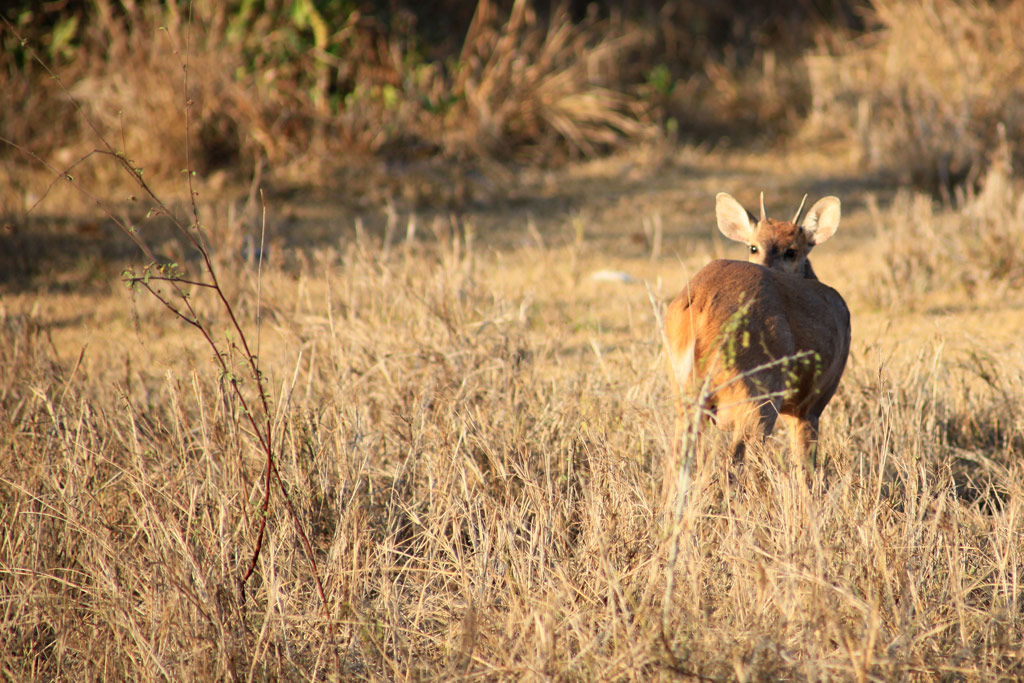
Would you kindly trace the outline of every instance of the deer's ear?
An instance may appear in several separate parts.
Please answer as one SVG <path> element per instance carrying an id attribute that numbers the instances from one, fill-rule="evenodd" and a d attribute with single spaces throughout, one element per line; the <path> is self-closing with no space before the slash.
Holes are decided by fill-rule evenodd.
<path id="1" fill-rule="evenodd" d="M 732 240 L 749 244 L 753 242 L 756 220 L 742 206 L 739 202 L 730 195 L 723 192 L 716 195 L 716 217 L 719 230 L 727 237 Z"/>
<path id="2" fill-rule="evenodd" d="M 810 237 L 815 246 L 826 241 L 834 235 L 839 225 L 841 214 L 841 204 L 839 198 L 832 196 L 828 196 L 817 201 L 809 211 L 803 223 L 803 229 Z"/>

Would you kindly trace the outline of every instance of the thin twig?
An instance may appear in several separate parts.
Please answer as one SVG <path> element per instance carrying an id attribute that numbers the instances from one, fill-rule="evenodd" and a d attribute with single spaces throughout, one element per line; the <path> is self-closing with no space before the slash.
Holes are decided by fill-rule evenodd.
<path id="1" fill-rule="evenodd" d="M 333 653 L 337 676 L 341 679 L 341 665 L 336 646 L 336 634 L 312 547 L 275 463 L 269 395 L 259 365 L 258 351 L 254 354 L 249 347 L 248 338 L 217 277 L 208 241 L 201 224 L 191 164 L 190 113 L 191 101 L 188 95 L 188 54 L 191 37 L 192 5 L 190 1 L 185 56 L 182 62 L 185 105 L 187 178 L 193 220 L 190 227 L 182 222 L 156 194 L 125 154 L 114 149 L 88 116 L 81 105 L 59 78 L 33 50 L 31 56 L 57 84 L 105 148 L 94 149 L 63 171 L 59 171 L 32 151 L 1 136 L 0 141 L 16 149 L 56 175 L 46 193 L 61 180 L 68 180 L 75 189 L 94 202 L 122 231 L 130 237 L 151 262 L 142 277 L 126 270 L 125 281 L 130 285 L 141 285 L 160 303 L 176 317 L 198 330 L 214 353 L 215 362 L 226 379 L 266 457 L 264 491 L 260 522 L 252 558 L 240 585 L 243 602 L 245 583 L 254 571 L 263 546 L 273 481 L 280 492 L 283 503 L 296 528 L 319 595 Z M 165 214 L 201 257 L 208 282 L 174 275 L 155 275 L 149 271 L 158 261 L 152 251 L 132 227 L 116 216 L 106 203 L 74 180 L 69 172 L 95 154 L 110 156 L 125 170 L 160 213 Z M 263 416 L 262 429 L 241 388 L 239 381 L 230 371 L 229 354 L 223 352 L 214 339 L 211 326 L 192 306 L 186 286 L 208 289 L 215 293 L 243 352 L 245 364 L 255 383 Z M 168 283 L 184 308 L 178 306 L 151 285 L 153 281 Z M 4 17 L 0 17 L 9 30 L 23 42 L 15 27 Z"/>

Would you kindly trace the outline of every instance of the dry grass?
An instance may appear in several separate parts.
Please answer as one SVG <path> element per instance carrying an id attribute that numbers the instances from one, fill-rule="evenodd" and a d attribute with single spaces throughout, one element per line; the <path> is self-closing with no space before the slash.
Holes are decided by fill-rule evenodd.
<path id="1" fill-rule="evenodd" d="M 23 293 L 5 299 L 0 350 L 2 473 L 0 667 L 12 679 L 94 678 L 173 679 L 328 678 L 337 651 L 346 678 L 587 679 L 776 679 L 1015 678 L 1024 673 L 1021 589 L 1023 362 L 1019 355 L 963 357 L 936 346 L 911 355 L 856 341 L 853 362 L 824 420 L 826 467 L 809 481 L 778 444 L 754 456 L 741 480 L 725 475 L 717 440 L 681 506 L 661 498 L 672 415 L 654 316 L 643 287 L 593 282 L 585 275 L 609 260 L 570 223 L 564 236 L 502 252 L 488 251 L 465 223 L 437 229 L 437 241 L 381 245 L 371 236 L 282 258 L 265 266 L 261 357 L 273 390 L 279 466 L 317 554 L 339 640 L 330 644 L 298 538 L 279 504 L 272 508 L 268 544 L 243 602 L 236 584 L 251 556 L 263 460 L 201 346 L 145 297 L 130 306 L 121 287 L 90 296 Z M 255 271 L 227 253 L 218 262 L 241 316 L 255 314 Z M 679 264 L 641 257 L 621 262 L 638 275 L 679 274 Z"/>
<path id="2" fill-rule="evenodd" d="M 628 189 L 617 172 L 613 188 L 553 183 L 548 211 L 585 192 L 584 210 L 540 232 L 528 214 L 492 208 L 509 248 L 498 249 L 471 220 L 440 218 L 418 232 L 391 215 L 384 241 L 371 230 L 336 228 L 345 237 L 299 250 L 273 244 L 257 285 L 256 265 L 241 257 L 249 212 L 205 208 L 219 274 L 235 312 L 251 325 L 260 307 L 259 356 L 271 390 L 277 467 L 315 551 L 337 637 L 332 642 L 297 531 L 279 500 L 269 510 L 269 534 L 243 598 L 239 583 L 253 555 L 265 461 L 206 345 L 152 300 L 111 284 L 101 256 L 48 278 L 41 267 L 6 287 L 0 306 L 0 530 L 0 673 L 13 680 L 96 679 L 329 679 L 337 657 L 345 680 L 419 679 L 1012 680 L 1024 677 L 1023 556 L 1024 359 L 1014 335 L 1021 313 L 1008 303 L 1022 268 L 1002 245 L 1019 243 L 1021 203 L 1007 152 L 976 194 L 965 191 L 955 212 L 907 196 L 876 210 L 877 237 L 852 228 L 870 222 L 854 201 L 844 204 L 844 233 L 814 260 L 819 274 L 845 294 L 853 315 L 854 349 L 847 373 L 824 417 L 823 468 L 810 476 L 790 460 L 780 437 L 753 453 L 743 473 L 726 469 L 723 438 L 709 438 L 683 496 L 664 495 L 681 476 L 666 457 L 673 416 L 656 318 L 643 285 L 594 281 L 588 274 L 611 267 L 679 285 L 716 250 L 709 242 L 712 191 L 759 183 L 794 196 L 784 173 L 848 186 L 849 171 L 824 151 L 821 158 L 688 159 L 679 168 L 660 167 Z M 485 15 L 466 56 L 464 115 L 478 107 L 470 135 L 561 135 L 568 145 L 603 144 L 630 104 L 614 98 L 602 119 L 573 97 L 602 91 L 566 53 L 604 48 L 597 25 L 537 27 L 518 2 L 504 38 Z M 194 63 L 219 69 L 215 15 L 198 15 L 193 40 L 211 50 Z M 347 111 L 364 123 L 389 106 L 383 86 Z M 151 117 L 173 109 L 176 75 L 153 85 Z M 310 101 L 308 130 L 330 131 L 329 103 Z M 688 193 L 708 199 L 708 218 L 679 217 Z M 78 94 L 105 112 L 110 91 L 87 80 Z M 198 290 L 193 300 L 225 333 L 223 314 Z M 173 167 L 182 152 L 153 149 L 141 130 L 137 144 Z M 527 74 L 505 55 L 520 53 L 544 58 Z M 193 270 L 197 261 L 170 242 L 161 251 Z M 166 67 L 166 58 L 135 45 L 114 46 Z M 99 173 L 84 165 L 76 186 L 100 187 Z M 274 145 L 303 139 L 268 127 Z M 673 186 L 672 172 L 691 182 L 684 192 Z M 373 48 L 403 62 L 384 40 Z M 509 82 L 524 89 L 503 100 Z"/>
<path id="3" fill-rule="evenodd" d="M 452 91 L 462 96 L 468 129 L 452 131 L 452 138 L 487 156 L 506 156 L 510 148 L 523 148 L 537 160 L 551 159 L 551 149 L 561 141 L 568 144 L 570 152 L 588 156 L 626 140 L 639 140 L 654 133 L 644 122 L 641 102 L 616 87 L 624 81 L 620 64 L 643 37 L 641 30 L 619 21 L 593 19 L 575 25 L 566 6 L 556 7 L 545 26 L 539 23 L 531 2 L 516 0 L 507 19 L 501 22 L 496 4 L 480 2 L 462 50 Z"/>
<path id="4" fill-rule="evenodd" d="M 931 197 L 905 190 L 897 194 L 892 206 L 883 212 L 873 203 L 873 207 L 884 265 L 879 272 L 885 286 L 875 289 L 878 303 L 908 307 L 934 301 L 936 291 L 945 297 L 944 303 L 982 302 L 1003 301 L 1024 284 L 1024 258 L 1018 246 L 1024 238 L 1024 195 L 1013 173 L 1010 148 L 1004 138 L 977 190 L 960 193 L 958 210 L 939 210 Z"/>
<path id="5" fill-rule="evenodd" d="M 1024 66 L 1024 56 L 1018 48 L 1020 32 L 1024 29 L 1024 7 L 1018 3 L 979 3 L 941 0 L 873 1 L 869 21 L 874 30 L 838 43 L 829 54 L 807 58 L 813 99 L 809 128 L 818 132 L 830 132 L 855 139 L 865 163 L 893 171 L 900 179 L 949 194 L 968 177 L 981 175 L 999 144 L 998 126 L 1005 125 L 1014 156 L 1020 159 L 1024 118 L 1020 105 L 1021 71 Z"/>
<path id="6" fill-rule="evenodd" d="M 303 5 L 305 16 L 279 8 L 256 12 L 198 1 L 185 9 L 163 3 L 134 3 L 124 7 L 100 0 L 84 11 L 71 49 L 75 57 L 55 68 L 100 133 L 153 178 L 174 178 L 188 167 L 204 173 L 267 161 L 275 170 L 290 163 L 335 168 L 343 154 L 349 162 L 368 157 L 409 162 L 434 157 L 474 160 L 495 158 L 550 162 L 606 150 L 625 142 L 649 138 L 654 132 L 640 99 L 627 93 L 618 65 L 641 38 L 641 31 L 621 20 L 595 19 L 575 24 L 564 7 L 538 18 L 531 2 L 519 0 L 508 11 L 481 0 L 457 54 L 428 59 L 421 52 L 420 39 L 398 20 L 386 27 L 357 10 L 332 9 L 337 24 L 328 25 L 312 4 Z M 42 52 L 51 35 L 30 22 L 1 33 L 10 55 L 0 59 L 0 86 L 23 96 L 21 110 L 0 112 L 0 135 L 67 165 L 98 145 L 98 138 L 51 79 L 30 57 Z M 446 37 L 433 51 L 458 49 L 458 37 Z M 40 120 L 50 120 L 59 111 L 61 126 L 33 125 Z M 185 131 L 191 131 L 191 159 L 186 158 Z M 21 32 L 33 39 L 21 45 Z"/>
<path id="7" fill-rule="evenodd" d="M 707 137 L 776 142 L 800 130 L 810 139 L 835 138 L 868 166 L 951 198 L 958 186 L 980 180 L 999 144 L 1000 124 L 1019 163 L 1024 132 L 1019 79 L 1023 63 L 1016 45 L 1024 23 L 1020 4 L 922 0 L 834 3 L 831 10 L 811 18 L 790 11 L 784 2 L 746 10 L 742 4 L 666 3 L 626 15 L 608 7 L 578 17 L 563 2 L 539 11 L 532 1 L 457 3 L 470 22 L 440 21 L 417 32 L 415 13 L 398 2 L 388 24 L 355 10 L 317 10 L 307 2 L 293 13 L 274 7 L 260 13 L 217 3 L 194 2 L 188 15 L 174 5 L 144 2 L 122 6 L 99 0 L 84 11 L 71 44 L 49 58 L 105 136 L 153 177 L 173 177 L 189 166 L 205 173 L 266 163 L 276 172 L 293 165 L 328 182 L 337 167 L 375 158 L 396 166 L 486 166 L 492 159 L 552 163 L 599 154 L 630 143 Z M 28 53 L 44 51 L 56 32 L 20 26 L 32 39 L 25 46 L 5 27 L 0 83 L 22 106 L 0 112 L 0 135 L 67 165 L 95 146 L 96 138 Z M 193 155 L 186 164 L 183 64 L 187 61 Z M 445 183 L 437 180 L 425 195 L 437 195 Z M 851 16 L 866 15 L 864 29 Z"/>

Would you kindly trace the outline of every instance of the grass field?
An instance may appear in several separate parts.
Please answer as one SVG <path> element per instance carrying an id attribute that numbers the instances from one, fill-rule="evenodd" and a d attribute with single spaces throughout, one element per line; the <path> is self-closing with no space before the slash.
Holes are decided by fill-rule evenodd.
<path id="1" fill-rule="evenodd" d="M 241 230 L 223 204 L 205 204 L 221 281 L 259 352 L 269 389 L 278 468 L 315 554 L 335 630 L 333 640 L 292 520 L 278 500 L 270 508 L 266 541 L 243 598 L 238 585 L 253 555 L 265 460 L 202 339 L 143 293 L 131 294 L 101 257 L 88 258 L 3 293 L 0 363 L 3 415 L 2 668 L 9 679 L 320 679 L 464 679 L 1011 680 L 1024 675 L 1021 569 L 1024 360 L 1020 352 L 1021 305 L 1013 285 L 928 284 L 915 230 L 932 230 L 930 249 L 954 248 L 941 226 L 962 226 L 981 198 L 957 215 L 854 179 L 825 155 L 715 153 L 688 149 L 623 183 L 634 163 L 631 155 L 566 168 L 545 181 L 564 190 L 555 200 L 447 217 L 399 213 L 389 242 L 337 209 L 336 236 L 321 234 L 326 204 L 268 207 L 315 246 L 292 249 L 269 220 L 272 246 L 261 269 L 240 257 Z M 725 476 L 724 439 L 713 438 L 680 508 L 662 495 L 673 415 L 650 290 L 660 304 L 709 258 L 743 251 L 714 237 L 713 190 L 729 190 L 751 205 L 759 188 L 767 188 L 770 214 L 791 211 L 801 191 L 841 194 L 845 217 L 837 238 L 813 255 L 818 276 L 844 293 L 852 311 L 855 343 L 847 373 L 823 420 L 825 465 L 810 479 L 789 457 L 782 437 L 753 457 L 741 484 Z M 223 335 L 223 311 L 197 290 L 195 303 Z M 626 271 L 636 283 L 595 280 L 601 270 Z M 894 248 L 913 272 L 891 265 Z M 128 239 L 100 229 L 96 241 Z M 760 170 L 770 161 L 783 170 L 768 177 Z"/>
<path id="2" fill-rule="evenodd" d="M 0 676 L 7 680 L 899 680 L 1024 680 L 1024 297 L 1024 213 L 1016 75 L 1021 5 L 875 1 L 864 34 L 787 18 L 775 30 L 815 28 L 816 48 L 790 56 L 772 51 L 770 30 L 719 51 L 672 34 L 695 4 L 667 3 L 655 28 L 609 11 L 577 22 L 564 6 L 539 22 L 532 3 L 448 3 L 475 18 L 449 64 L 405 34 L 337 4 L 267 4 L 267 13 L 197 2 L 191 19 L 174 3 L 96 3 L 91 23 L 69 9 L 24 4 L 0 37 L 0 81 L 21 108 L 0 108 L 0 514 Z M 751 208 L 764 190 L 770 216 L 791 216 L 802 196 L 840 196 L 844 215 L 837 236 L 811 255 L 818 276 L 846 297 L 854 339 L 843 383 L 824 414 L 821 466 L 811 474 L 790 457 L 782 429 L 738 471 L 726 463 L 727 438 L 710 429 L 688 468 L 668 458 L 675 416 L 658 321 L 662 308 L 709 259 L 745 257 L 714 228 L 715 193 L 725 190 Z M 132 234 L 151 245 L 155 262 L 180 264 L 192 325 L 175 318 L 146 288 L 173 291 L 134 244 Z M 205 228 L 198 251 L 134 182 L 135 166 L 95 153 L 98 135 L 126 154 L 180 222 Z M 37 39 L 67 82 L 63 87 L 26 55 Z M 191 55 L 195 104 L 182 104 L 181 55 Z M 700 66 L 688 78 L 630 55 Z M 352 20 L 324 35 L 316 6 Z M 734 140 L 699 135 L 719 118 Z"/>

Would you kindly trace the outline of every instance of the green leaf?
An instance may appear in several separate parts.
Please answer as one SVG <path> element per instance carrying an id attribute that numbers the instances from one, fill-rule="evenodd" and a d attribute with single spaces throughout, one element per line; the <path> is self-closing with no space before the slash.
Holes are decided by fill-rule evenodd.
<path id="1" fill-rule="evenodd" d="M 73 15 L 55 24 L 53 31 L 49 50 L 51 57 L 62 56 L 69 56 L 73 53 L 72 44 L 76 36 L 78 28 L 78 15 Z"/>

